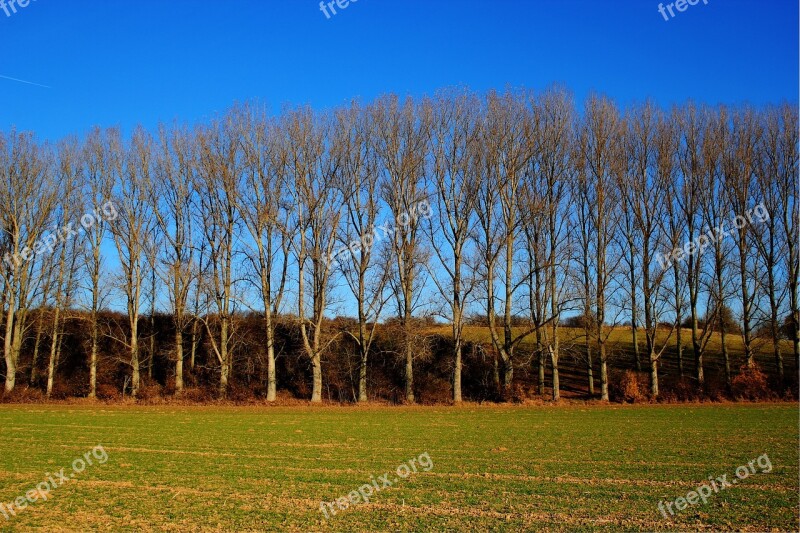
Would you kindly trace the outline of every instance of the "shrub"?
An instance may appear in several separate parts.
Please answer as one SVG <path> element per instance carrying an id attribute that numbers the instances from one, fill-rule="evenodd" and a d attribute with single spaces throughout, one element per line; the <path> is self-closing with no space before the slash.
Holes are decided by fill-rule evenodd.
<path id="1" fill-rule="evenodd" d="M 215 394 L 209 388 L 203 387 L 186 387 L 184 389 L 179 397 L 187 402 L 208 403 L 213 402 L 215 398 Z"/>
<path id="2" fill-rule="evenodd" d="M 725 401 L 730 399 L 729 389 L 728 388 L 723 373 L 719 372 L 707 372 L 706 374 L 704 388 L 705 397 L 712 401 Z"/>
<path id="3" fill-rule="evenodd" d="M 237 382 L 231 382 L 228 387 L 226 399 L 238 403 L 251 403 L 255 400 L 255 396 L 254 392 L 251 388 Z"/>
<path id="4" fill-rule="evenodd" d="M 424 382 L 419 388 L 419 403 L 426 405 L 447 404 L 452 402 L 452 385 L 448 380 L 437 377 L 432 377 Z"/>
<path id="5" fill-rule="evenodd" d="M 156 382 L 143 379 L 142 380 L 137 396 L 137 400 L 144 401 L 152 401 L 159 400 L 162 396 L 162 386 Z"/>
<path id="6" fill-rule="evenodd" d="M 731 385 L 732 392 L 735 398 L 749 400 L 753 401 L 773 398 L 774 394 L 770 389 L 768 385 L 767 377 L 755 362 L 752 367 L 742 366 L 738 374 L 733 377 Z"/>
<path id="7" fill-rule="evenodd" d="M 631 370 L 627 370 L 623 372 L 610 372 L 609 379 L 609 397 L 611 401 L 621 402 L 636 403 L 646 402 L 650 400 L 649 387 L 649 376 L 643 372 L 638 372 Z"/>
<path id="8" fill-rule="evenodd" d="M 18 387 L 9 393 L 2 392 L 0 398 L 3 403 L 38 403 L 46 401 L 44 392 L 37 388 L 27 387 Z"/>
<path id="9" fill-rule="evenodd" d="M 533 392 L 529 386 L 518 381 L 513 382 L 509 392 L 508 391 L 506 400 L 515 403 L 523 403 L 531 398 L 536 396 L 535 392 Z"/>
<path id="10" fill-rule="evenodd" d="M 71 383 L 63 381 L 56 380 L 53 385 L 51 393 L 50 398 L 54 400 L 64 400 L 70 397 L 77 396 L 75 388 Z"/>
<path id="11" fill-rule="evenodd" d="M 703 397 L 703 390 L 698 385 L 696 381 L 685 376 L 675 380 L 662 380 L 660 386 L 661 391 L 660 400 L 668 402 L 678 402 L 697 401 Z"/>
<path id="12" fill-rule="evenodd" d="M 119 400 L 122 396 L 121 392 L 118 387 L 108 383 L 101 383 L 96 386 L 96 395 L 98 399 L 102 400 L 111 401 L 115 401 Z"/>

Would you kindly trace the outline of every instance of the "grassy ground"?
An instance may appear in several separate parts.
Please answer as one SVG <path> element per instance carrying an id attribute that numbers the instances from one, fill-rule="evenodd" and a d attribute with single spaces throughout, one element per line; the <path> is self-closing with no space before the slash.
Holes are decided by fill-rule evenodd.
<path id="1" fill-rule="evenodd" d="M 10 502 L 62 468 L 71 474 L 73 461 L 100 444 L 108 457 L 104 464 L 94 464 L 7 521 L 0 513 L 0 529 L 11 531 L 45 528 L 52 530 L 294 530 L 298 531 L 453 530 L 672 530 L 681 529 L 796 530 L 798 526 L 798 410 L 795 404 L 725 404 L 721 405 L 506 407 L 288 408 L 45 406 L 1 406 L 0 416 L 0 502 Z M 657 503 L 684 496 L 710 476 L 734 477 L 735 468 L 766 453 L 773 467 L 772 473 L 758 473 L 665 521 Z M 325 520 L 319 504 L 343 496 L 387 472 L 393 482 L 398 466 L 427 453 L 433 465 L 372 495 L 370 504 L 358 504 Z"/>

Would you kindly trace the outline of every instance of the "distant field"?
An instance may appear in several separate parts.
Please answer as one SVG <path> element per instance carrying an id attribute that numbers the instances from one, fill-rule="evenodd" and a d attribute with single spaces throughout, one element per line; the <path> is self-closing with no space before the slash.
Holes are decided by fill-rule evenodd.
<path id="1" fill-rule="evenodd" d="M 7 521 L 0 513 L 0 530 L 129 530 L 162 531 L 223 530 L 357 531 L 398 530 L 522 531 L 546 528 L 557 530 L 796 530 L 798 526 L 798 407 L 794 404 L 725 404 L 711 405 L 510 407 L 237 408 L 213 407 L 1 406 L 0 416 L 0 502 L 11 502 L 63 467 L 68 474 L 74 461 L 101 444 L 108 460 L 90 467 Z M 733 478 L 737 467 L 767 453 L 772 466 L 771 473 L 759 472 L 666 521 L 656 505 L 686 495 L 711 476 Z M 319 504 L 342 497 L 386 473 L 397 479 L 396 467 L 427 454 L 432 468 L 415 473 L 372 495 L 370 503 L 360 503 L 325 520 Z"/>
<path id="2" fill-rule="evenodd" d="M 559 336 L 562 344 L 562 356 L 559 364 L 562 393 L 563 397 L 585 397 L 588 392 L 588 376 L 585 364 L 574 357 L 575 353 L 585 353 L 585 341 L 583 329 L 561 327 Z M 607 345 L 610 369 L 634 368 L 634 351 L 630 327 L 616 327 L 611 331 Z M 721 354 L 721 336 L 715 332 L 708 343 L 704 357 L 704 370 L 707 381 L 723 383 L 724 361 Z M 668 347 L 664 352 L 659 363 L 659 374 L 661 379 L 676 379 L 679 375 L 675 332 L 667 341 L 668 330 L 663 330 L 658 338 L 659 347 L 668 341 Z M 777 376 L 771 341 L 763 337 L 753 340 L 755 359 L 764 372 L 773 377 Z M 745 361 L 743 340 L 739 335 L 732 334 L 727 336 L 727 344 L 733 373 L 737 373 Z M 694 376 L 695 365 L 691 347 L 691 330 L 682 329 L 684 375 L 688 377 Z M 491 343 L 489 328 L 480 326 L 467 326 L 464 330 L 465 340 L 487 345 Z M 792 351 L 792 345 L 787 341 L 780 341 L 786 377 L 796 376 L 798 372 Z M 535 347 L 535 336 L 531 335 L 520 343 L 517 355 L 517 361 L 530 359 Z M 523 379 L 527 371 L 529 381 L 535 382 L 535 360 L 516 371 L 515 379 Z M 643 370 L 648 369 L 644 335 L 640 330 L 639 335 L 640 358 Z M 431 328 L 431 332 L 450 338 L 452 334 L 450 326 Z M 596 386 L 599 393 L 599 361 L 595 353 L 594 362 Z M 550 387 L 551 372 L 547 361 L 546 382 Z M 515 328 L 515 334 L 521 333 L 523 328 Z"/>

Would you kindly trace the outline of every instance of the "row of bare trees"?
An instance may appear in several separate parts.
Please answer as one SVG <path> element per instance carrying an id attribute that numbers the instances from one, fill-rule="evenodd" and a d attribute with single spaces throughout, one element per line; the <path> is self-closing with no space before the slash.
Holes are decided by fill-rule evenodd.
<path id="1" fill-rule="evenodd" d="M 649 102 L 622 109 L 606 97 L 590 96 L 579 111 L 568 92 L 556 86 L 542 93 L 511 91 L 481 95 L 450 89 L 420 100 L 387 96 L 367 105 L 354 103 L 324 114 L 297 107 L 272 117 L 257 105 L 239 105 L 205 125 L 162 125 L 153 133 L 138 127 L 126 140 L 118 129 L 101 129 L 51 145 L 14 130 L 0 136 L 0 205 L 5 391 L 14 390 L 22 344 L 33 337 L 34 355 L 30 378 L 35 383 L 38 353 L 48 355 L 47 394 L 51 393 L 62 346 L 59 335 L 65 318 L 78 311 L 86 323 L 84 350 L 90 370 L 90 396 L 95 396 L 100 341 L 109 337 L 119 346 L 114 356 L 129 369 L 129 390 L 135 396 L 156 349 L 153 333 L 142 335 L 142 320 L 159 310 L 171 314 L 174 336 L 169 351 L 176 392 L 183 391 L 185 364 L 193 369 L 202 338 L 214 361 L 221 396 L 236 372 L 237 314 L 256 311 L 263 318 L 268 401 L 276 398 L 276 326 L 279 317 L 292 317 L 300 330 L 303 357 L 312 368 L 312 402 L 323 400 L 323 363 L 332 345 L 345 339 L 356 348 L 359 402 L 368 400 L 368 362 L 380 322 L 393 316 L 400 326 L 406 402 L 414 402 L 414 362 L 426 340 L 415 319 L 435 315 L 452 327 L 452 398 L 459 403 L 467 317 L 483 315 L 498 388 L 510 392 L 519 364 L 533 364 L 542 395 L 549 365 L 553 399 L 560 398 L 559 361 L 567 348 L 583 362 L 591 395 L 599 367 L 601 399 L 609 399 L 609 338 L 622 322 L 630 326 L 635 368 L 649 370 L 652 396 L 659 396 L 659 362 L 667 350 L 675 350 L 680 374 L 704 383 L 704 362 L 714 330 L 719 333 L 727 383 L 731 381 L 730 332 L 721 317 L 725 309 L 734 310 L 748 367 L 766 337 L 781 381 L 785 379 L 783 332 L 787 330 L 795 369 L 800 361 L 797 110 L 787 105 L 762 108 L 685 105 L 665 110 Z M 580 316 L 582 348 L 564 347 L 563 319 Z M 355 315 L 356 327 L 338 331 L 327 326 L 332 313 Z M 127 325 L 104 323 L 98 316 L 107 307 L 126 311 Z M 734 224 L 759 204 L 768 217 Z M 714 229 L 728 223 L 729 237 L 714 239 Z M 51 309 L 31 320 L 31 309 Z"/>

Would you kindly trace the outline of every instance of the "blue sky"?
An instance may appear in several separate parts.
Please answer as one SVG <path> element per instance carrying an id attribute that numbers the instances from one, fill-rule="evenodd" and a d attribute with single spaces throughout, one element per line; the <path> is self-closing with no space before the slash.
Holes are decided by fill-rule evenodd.
<path id="1" fill-rule="evenodd" d="M 0 128 L 33 130 L 46 140 L 84 132 L 94 125 L 121 125 L 127 133 L 138 122 L 151 129 L 159 120 L 197 122 L 224 110 L 236 100 L 256 99 L 277 110 L 284 104 L 309 104 L 319 109 L 335 106 L 357 96 L 366 101 L 386 92 L 418 95 L 451 85 L 465 85 L 479 91 L 511 85 L 539 89 L 557 81 L 569 87 L 580 101 L 591 89 L 608 94 L 623 104 L 649 97 L 664 105 L 691 99 L 711 103 L 798 101 L 798 2 L 792 0 L 702 0 L 665 22 L 654 0 L 359 0 L 329 19 L 320 11 L 319 0 L 136 0 L 35 0 L 9 17 L 0 9 L 0 75 L 43 84 L 46 88 L 0 78 Z"/>

